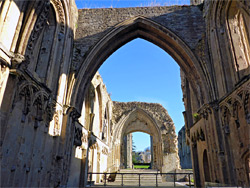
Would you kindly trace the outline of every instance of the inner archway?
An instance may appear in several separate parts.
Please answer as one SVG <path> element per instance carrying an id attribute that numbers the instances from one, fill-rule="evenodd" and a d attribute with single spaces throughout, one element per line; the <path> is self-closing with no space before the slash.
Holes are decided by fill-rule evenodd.
<path id="1" fill-rule="evenodd" d="M 152 136 L 146 133 L 140 132 L 133 132 L 127 134 L 123 136 L 123 139 L 121 145 L 121 151 L 120 168 L 123 169 L 134 169 L 138 168 L 151 169 L 152 165 L 151 161 L 152 163 L 151 157 L 152 157 L 151 153 L 153 153 L 152 148 Z"/>
<path id="2" fill-rule="evenodd" d="M 174 128 L 170 118 L 167 113 L 161 105 L 152 103 L 139 103 L 141 102 L 124 103 L 114 102 L 114 109 L 122 112 L 115 118 L 120 120 L 116 122 L 116 126 L 114 130 L 113 147 L 118 149 L 119 153 L 117 153 L 117 150 L 111 151 L 113 152 L 112 157 L 117 161 L 116 168 L 117 170 L 121 168 L 126 168 L 126 154 L 124 145 L 124 137 L 129 134 L 135 132 L 142 132 L 146 133 L 150 135 L 152 139 L 152 153 L 151 168 L 159 170 L 163 172 L 169 172 L 179 167 L 179 163 L 177 153 L 175 149 L 176 147 L 176 143 L 174 140 L 170 140 L 170 138 L 175 138 L 175 133 L 168 133 Z M 161 118 L 162 116 L 169 117 L 167 121 L 156 117 L 155 118 L 155 114 L 160 114 Z M 166 122 L 170 120 L 169 123 Z"/>

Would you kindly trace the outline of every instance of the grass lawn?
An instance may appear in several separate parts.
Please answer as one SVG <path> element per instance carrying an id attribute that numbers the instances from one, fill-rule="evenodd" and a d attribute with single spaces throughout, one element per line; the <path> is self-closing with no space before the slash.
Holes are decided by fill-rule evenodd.
<path id="1" fill-rule="evenodd" d="M 134 165 L 134 169 L 147 169 L 151 166 L 148 165 Z"/>

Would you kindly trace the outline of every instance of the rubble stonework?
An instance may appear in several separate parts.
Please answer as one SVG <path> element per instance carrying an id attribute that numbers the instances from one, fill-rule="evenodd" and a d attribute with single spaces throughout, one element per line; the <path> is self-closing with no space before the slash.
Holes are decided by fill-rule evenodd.
<path id="1" fill-rule="evenodd" d="M 109 156 L 113 153 L 120 155 L 119 136 L 135 131 L 134 127 L 138 126 L 145 131 L 160 135 L 157 127 L 163 122 L 165 132 L 169 131 L 171 137 L 163 136 L 163 148 L 161 137 L 153 138 L 155 153 L 168 151 L 165 146 L 175 138 L 173 125 L 167 128 L 168 123 L 149 109 L 137 109 L 120 117 L 117 111 L 117 126 L 124 129 L 117 130 L 120 134 L 112 133 L 112 102 L 108 102 L 108 95 L 103 93 L 105 87 L 91 82 L 102 63 L 114 52 L 123 45 L 138 37 L 149 41 L 160 47 L 172 56 L 180 66 L 183 96 L 186 133 L 186 142 L 190 145 L 195 186 L 202 187 L 209 182 L 225 186 L 236 186 L 249 187 L 250 136 L 249 132 L 250 116 L 250 102 L 249 98 L 250 84 L 250 14 L 250 2 L 242 0 L 212 1 L 208 0 L 192 0 L 190 6 L 139 7 L 132 8 L 86 9 L 77 10 L 74 0 L 0 1 L 0 83 L 1 153 L 1 187 L 55 187 L 66 186 L 85 187 L 87 180 L 87 170 L 107 171 L 121 167 Z M 164 158 L 153 156 L 155 168 L 161 168 L 174 154 Z M 116 139 L 115 147 L 108 147 L 106 142 L 111 143 Z M 99 159 L 88 166 L 87 159 Z M 93 180 L 101 182 L 101 177 L 97 175 Z M 105 163 L 106 170 L 99 165 Z M 174 146 L 171 151 L 176 151 Z"/>

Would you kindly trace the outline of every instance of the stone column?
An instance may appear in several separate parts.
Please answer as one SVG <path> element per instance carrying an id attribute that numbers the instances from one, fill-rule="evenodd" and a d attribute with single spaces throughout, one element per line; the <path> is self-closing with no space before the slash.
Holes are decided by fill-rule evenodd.
<path id="1" fill-rule="evenodd" d="M 131 133 L 127 135 L 127 164 L 126 168 L 132 168 L 132 134 Z"/>
<path id="2" fill-rule="evenodd" d="M 128 155 L 127 157 L 128 150 L 127 135 L 123 137 L 122 154 L 121 152 L 123 161 L 121 161 L 121 163 L 120 167 L 126 169 L 127 167 Z"/>
<path id="3" fill-rule="evenodd" d="M 154 137 L 150 136 L 150 143 L 151 149 L 150 147 L 151 151 L 151 168 L 153 168 L 154 164 L 154 156 L 153 143 L 153 138 Z"/>

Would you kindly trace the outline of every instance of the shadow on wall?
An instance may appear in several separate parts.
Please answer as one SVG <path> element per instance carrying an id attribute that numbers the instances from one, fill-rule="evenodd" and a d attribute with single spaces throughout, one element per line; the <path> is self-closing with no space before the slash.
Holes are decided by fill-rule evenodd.
<path id="1" fill-rule="evenodd" d="M 8 22 L 0 21 L 1 29 L 1 37 L 0 39 L 5 48 L 8 44 L 6 38 L 13 43 L 9 46 L 11 57 L 11 64 L 10 68 L 11 74 L 6 77 L 7 83 L 1 108 L 1 139 L 2 155 L 1 172 L 2 176 L 1 185 L 7 187 L 23 186 L 40 187 L 54 187 L 66 185 L 69 173 L 70 162 L 75 142 L 72 142 L 76 133 L 74 122 L 78 119 L 79 115 L 74 108 L 68 108 L 65 104 L 65 92 L 67 89 L 67 80 L 70 73 L 70 62 L 71 48 L 73 41 L 73 31 L 75 19 L 76 6 L 63 1 L 52 0 L 50 1 L 7 1 L 1 2 L 0 17 L 5 17 Z M 12 28 L 8 27 L 12 24 Z"/>

